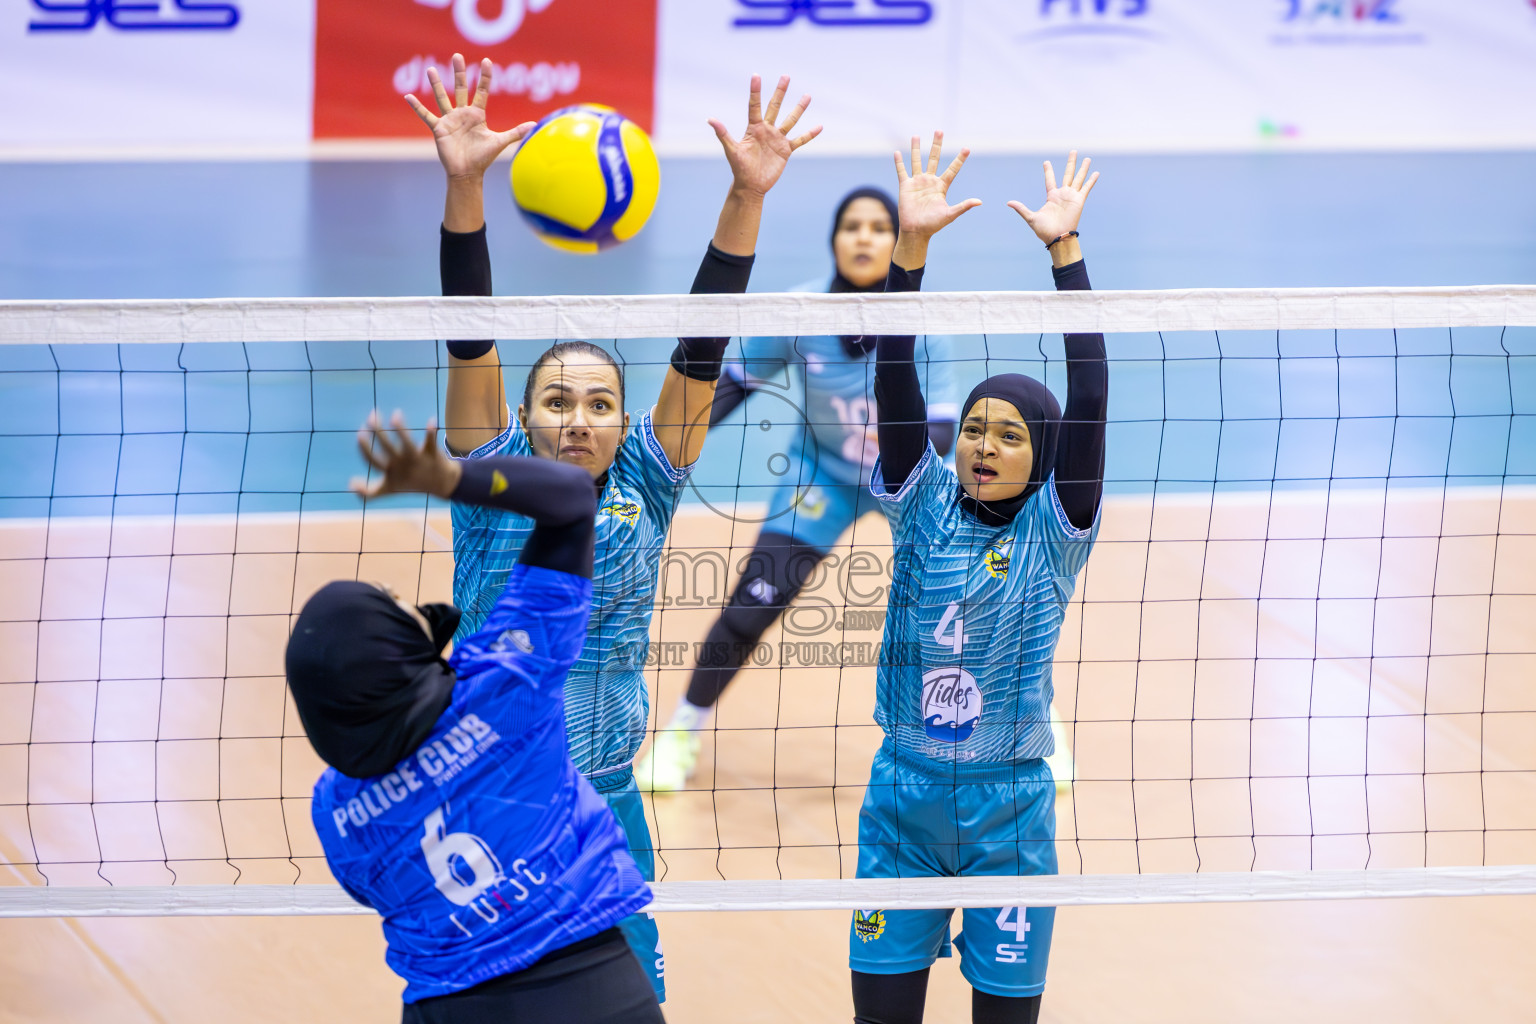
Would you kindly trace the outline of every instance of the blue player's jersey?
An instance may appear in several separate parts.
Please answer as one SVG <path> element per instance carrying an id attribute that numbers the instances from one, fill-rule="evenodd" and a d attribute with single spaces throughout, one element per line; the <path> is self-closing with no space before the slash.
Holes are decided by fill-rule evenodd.
<path id="1" fill-rule="evenodd" d="M 780 378 L 789 364 L 803 367 L 803 409 L 809 429 L 797 439 L 802 448 L 813 444 L 820 473 L 846 485 L 867 486 L 878 451 L 873 387 L 875 363 L 873 354 L 850 356 L 837 336 L 749 337 L 741 340 L 741 372 L 747 382 Z M 958 406 L 952 395 L 953 343 L 948 337 L 920 338 L 917 359 L 930 419 L 958 420 Z M 798 292 L 825 292 L 825 282 L 812 282 L 791 289 Z"/>
<path id="2" fill-rule="evenodd" d="M 628 768 L 643 739 L 648 715 L 648 695 L 643 673 L 663 545 L 689 470 L 674 468 L 655 437 L 649 412 L 634 425 L 619 448 L 597 507 L 592 622 L 585 645 L 566 682 L 566 714 L 571 756 L 582 773 L 591 777 Z M 531 519 L 508 511 L 456 504 L 452 508 L 455 567 L 453 597 L 464 614 L 455 640 L 475 632 L 497 599 L 534 525 Z M 515 418 L 503 434 L 472 452 L 469 458 L 533 454 L 526 433 Z"/>
<path id="3" fill-rule="evenodd" d="M 567 752 L 563 714 L 563 678 L 583 647 L 592 585 L 584 578 L 537 567 L 518 566 L 483 629 L 458 643 L 450 661 L 458 677 L 451 702 L 426 740 L 387 775 L 355 780 L 328 768 L 315 786 L 311 814 L 332 872 L 347 892 L 382 913 L 390 967 L 406 981 L 405 1002 L 447 994 L 529 966 L 548 953 L 612 926 L 649 903 L 650 893 L 627 849 L 625 836 L 603 799 L 577 771 Z"/>
<path id="4" fill-rule="evenodd" d="M 960 766 L 997 766 L 1050 755 L 1053 748 L 1049 717 L 1052 695 L 1052 660 L 1064 615 L 1097 531 L 1074 528 L 1059 503 L 1053 476 L 1027 500 L 1011 524 L 989 527 L 961 508 L 955 472 L 944 466 L 931 446 L 898 493 L 887 494 L 877 465 L 872 488 L 890 522 L 896 558 L 877 679 L 876 717 L 899 754 L 949 772 Z"/>

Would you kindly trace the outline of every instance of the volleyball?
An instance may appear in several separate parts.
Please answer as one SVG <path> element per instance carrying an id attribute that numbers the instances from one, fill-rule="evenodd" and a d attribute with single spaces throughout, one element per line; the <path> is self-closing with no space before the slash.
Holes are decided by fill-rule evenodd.
<path id="1" fill-rule="evenodd" d="M 608 106 L 583 104 L 560 109 L 544 117 L 524 140 L 513 159 L 510 174 L 514 202 L 537 236 L 550 246 L 572 252 L 595 253 L 627 241 L 640 231 L 653 211 L 659 191 L 659 165 L 649 137 L 639 126 Z"/>

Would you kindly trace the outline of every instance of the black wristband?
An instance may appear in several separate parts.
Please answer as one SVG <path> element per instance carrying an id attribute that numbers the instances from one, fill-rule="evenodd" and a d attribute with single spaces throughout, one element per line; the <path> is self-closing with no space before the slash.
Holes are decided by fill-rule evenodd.
<path id="1" fill-rule="evenodd" d="M 1079 231 L 1073 230 L 1058 236 L 1044 245 L 1049 250 L 1056 244 L 1065 239 L 1079 237 Z"/>
<path id="2" fill-rule="evenodd" d="M 717 294 L 744 293 L 748 286 L 751 270 L 755 261 L 755 255 L 741 256 L 725 253 L 710 242 L 691 288 L 691 294 Z"/>
<path id="3" fill-rule="evenodd" d="M 910 270 L 903 268 L 892 262 L 889 268 L 885 291 L 888 293 L 920 291 L 922 282 L 926 267 L 924 266 Z"/>
<path id="4" fill-rule="evenodd" d="M 446 344 L 449 355 L 460 360 L 471 360 L 484 355 L 494 350 L 495 344 L 494 340 L 448 340 Z"/>

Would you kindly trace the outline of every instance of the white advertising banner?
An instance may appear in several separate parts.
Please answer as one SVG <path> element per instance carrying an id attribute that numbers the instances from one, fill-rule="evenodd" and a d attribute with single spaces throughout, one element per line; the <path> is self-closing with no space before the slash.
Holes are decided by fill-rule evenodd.
<path id="1" fill-rule="evenodd" d="M 160 149 L 173 154 L 177 148 L 304 146 L 311 136 L 314 54 L 315 0 L 18 0 L 6 5 L 0 52 L 9 115 L 0 120 L 0 145 L 9 150 L 53 150 L 62 154 Z"/>
<path id="2" fill-rule="evenodd" d="M 814 95 L 811 120 L 827 127 L 818 152 L 862 153 L 893 148 L 915 133 L 942 127 L 951 141 L 981 151 L 1052 151 L 1071 145 L 1103 151 L 1176 151 L 1269 149 L 1460 149 L 1536 147 L 1536 4 L 1529 0 L 660 0 L 656 137 L 668 153 L 709 152 L 716 144 L 703 120 L 738 113 L 746 75 L 792 73 L 794 90 Z"/>

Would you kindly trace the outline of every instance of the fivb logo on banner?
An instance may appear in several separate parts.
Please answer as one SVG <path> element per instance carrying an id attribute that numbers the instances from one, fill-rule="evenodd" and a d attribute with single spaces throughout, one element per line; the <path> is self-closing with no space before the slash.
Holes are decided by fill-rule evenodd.
<path id="1" fill-rule="evenodd" d="M 1039 0 L 1036 16 L 1037 25 L 1018 38 L 1022 42 L 1069 36 L 1113 36 L 1151 39 L 1157 35 L 1148 24 L 1151 0 Z"/>
<path id="2" fill-rule="evenodd" d="M 28 32 L 91 31 L 101 22 L 119 31 L 216 31 L 233 29 L 240 23 L 241 12 L 234 4 L 198 2 L 191 0 L 157 0 L 153 2 L 134 2 L 130 0 L 81 0 L 73 3 L 66 0 L 31 0 L 33 8 L 43 16 L 43 20 L 28 21 Z"/>
<path id="3" fill-rule="evenodd" d="M 645 128 L 650 128 L 654 106 L 657 0 L 365 0 L 316 0 L 316 41 L 314 133 L 317 138 L 420 137 L 422 126 L 399 97 L 408 92 L 431 100 L 427 71 L 434 66 L 445 80 L 450 79 L 449 55 L 460 51 L 467 59 L 471 87 L 478 83 L 480 59 L 492 60 L 490 92 L 499 97 L 491 115 L 495 124 L 511 124 L 541 116 L 578 100 L 611 105 Z"/>

